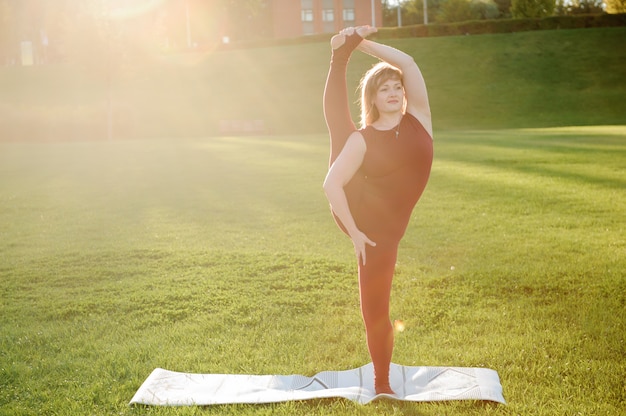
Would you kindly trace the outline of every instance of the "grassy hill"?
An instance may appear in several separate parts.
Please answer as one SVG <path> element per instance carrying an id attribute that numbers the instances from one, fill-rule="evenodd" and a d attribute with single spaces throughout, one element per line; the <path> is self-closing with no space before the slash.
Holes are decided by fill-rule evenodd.
<path id="1" fill-rule="evenodd" d="M 150 58 L 123 69 L 110 70 L 94 65 L 81 67 L 68 65 L 0 68 L 0 136 L 6 139 L 37 138 L 106 137 L 108 93 L 113 103 L 113 134 L 117 137 L 173 137 L 214 135 L 220 133 L 220 122 L 234 120 L 262 120 L 267 132 L 279 134 L 319 133 L 325 130 L 321 108 L 321 98 L 330 52 L 325 42 L 299 45 Z M 612 28 L 529 32 L 509 34 L 390 40 L 386 42 L 413 55 L 422 69 L 428 84 L 436 130 L 585 125 L 626 124 L 626 49 L 622 47 L 626 38 L 626 28 Z M 375 60 L 359 53 L 352 60 L 349 76 L 352 85 Z"/>

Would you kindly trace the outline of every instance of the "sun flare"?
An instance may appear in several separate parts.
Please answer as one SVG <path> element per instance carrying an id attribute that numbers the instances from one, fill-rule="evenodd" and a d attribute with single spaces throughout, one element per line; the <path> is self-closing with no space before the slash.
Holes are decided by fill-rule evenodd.
<path id="1" fill-rule="evenodd" d="M 154 10 L 164 2 L 164 0 L 129 0 L 123 1 L 118 0 L 110 3 L 107 15 L 112 19 L 121 20 L 131 18 L 142 15 Z"/>

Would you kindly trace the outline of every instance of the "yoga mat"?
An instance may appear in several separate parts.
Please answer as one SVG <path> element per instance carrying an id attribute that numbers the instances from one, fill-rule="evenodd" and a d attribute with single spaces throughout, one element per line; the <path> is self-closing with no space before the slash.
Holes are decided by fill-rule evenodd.
<path id="1" fill-rule="evenodd" d="M 137 391 L 129 404 L 176 406 L 229 404 L 238 403 L 265 403 L 337 397 L 342 397 L 363 404 L 382 398 L 410 401 L 483 400 L 505 404 L 497 371 L 483 368 L 439 367 L 414 367 L 391 364 L 390 373 L 390 384 L 396 395 L 376 395 L 373 384 L 373 365 L 370 363 L 359 368 L 341 371 L 323 371 L 312 377 L 298 375 L 244 375 L 222 374 L 196 374 L 176 372 L 158 368 L 154 370 Z"/>

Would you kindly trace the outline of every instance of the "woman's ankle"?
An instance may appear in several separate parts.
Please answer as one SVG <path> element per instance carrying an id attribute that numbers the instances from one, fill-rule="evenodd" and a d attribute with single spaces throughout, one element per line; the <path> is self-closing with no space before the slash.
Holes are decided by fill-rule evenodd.
<path id="1" fill-rule="evenodd" d="M 363 39 L 358 33 L 354 32 L 350 35 L 340 34 L 336 35 L 331 38 L 331 43 L 332 53 L 334 57 L 342 57 L 346 59 L 349 58 L 352 53 L 357 47 Z"/>
<path id="2" fill-rule="evenodd" d="M 386 394 L 395 395 L 395 393 L 391 388 L 389 384 L 390 383 L 384 383 L 380 384 L 376 384 L 375 388 L 377 396 L 379 394 Z"/>
<path id="3" fill-rule="evenodd" d="M 345 44 L 345 35 L 343 34 L 335 34 L 331 39 L 330 43 L 333 51 L 338 49 Z"/>

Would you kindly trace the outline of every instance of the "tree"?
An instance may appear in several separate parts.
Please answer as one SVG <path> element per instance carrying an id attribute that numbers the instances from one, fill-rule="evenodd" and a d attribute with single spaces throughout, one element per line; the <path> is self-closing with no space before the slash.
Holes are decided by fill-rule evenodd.
<path id="1" fill-rule="evenodd" d="M 494 1 L 497 6 L 499 13 L 498 18 L 506 18 L 510 17 L 511 13 L 510 14 L 511 4 L 511 0 L 496 0 Z"/>
<path id="2" fill-rule="evenodd" d="M 459 22 L 463 21 L 474 20 L 474 15 L 469 0 L 447 0 L 442 3 L 438 16 L 438 21 L 445 23 Z"/>
<path id="3" fill-rule="evenodd" d="M 271 34 L 271 15 L 267 0 L 221 0 L 228 12 L 228 15 L 232 32 L 231 36 L 235 39 L 240 40 L 252 39 L 262 37 L 269 37 Z"/>
<path id="4" fill-rule="evenodd" d="M 0 0 L 0 64 L 10 63 L 16 60 L 16 44 L 14 32 L 15 32 L 15 17 L 14 12 L 9 3 L 8 0 Z"/>
<path id="5" fill-rule="evenodd" d="M 269 36 L 271 27 L 270 14 L 267 0 L 185 0 L 190 3 L 194 32 L 207 43 L 221 42 L 226 37 L 230 40 L 241 40 Z"/>
<path id="6" fill-rule="evenodd" d="M 495 19 L 499 17 L 499 10 L 497 4 L 492 0 L 471 0 L 470 5 L 474 19 L 480 20 Z"/>
<path id="7" fill-rule="evenodd" d="M 606 6 L 606 11 L 609 13 L 626 13 L 626 0 L 604 0 L 604 2 Z"/>
<path id="8" fill-rule="evenodd" d="M 556 5 L 556 0 L 512 0 L 511 9 L 512 18 L 540 18 L 553 15 Z"/>
<path id="9" fill-rule="evenodd" d="M 407 24 L 422 24 L 424 21 L 424 0 L 412 0 L 404 3 L 407 19 Z M 439 16 L 441 5 L 447 0 L 427 0 L 427 10 L 429 23 L 440 21 Z"/>
<path id="10" fill-rule="evenodd" d="M 397 2 L 390 3 L 389 0 L 382 0 L 383 24 L 382 26 L 387 27 L 397 26 L 397 8 L 399 7 L 401 8 L 401 12 L 404 18 L 404 6 Z M 403 20 L 403 25 L 409 24 Z"/>
<path id="11" fill-rule="evenodd" d="M 604 11 L 603 6 L 603 0 L 557 0 L 557 2 L 555 10 L 555 14 L 560 15 L 592 14 L 599 14 Z"/>
<path id="12" fill-rule="evenodd" d="M 30 41 L 33 46 L 36 61 L 41 61 L 43 54 L 43 48 L 48 49 L 44 44 L 44 39 L 55 38 L 54 47 L 58 46 L 58 34 L 62 19 L 62 11 L 69 0 L 44 1 L 28 0 L 0 0 L 0 63 L 18 63 L 20 54 L 20 43 L 24 41 Z"/>
<path id="13" fill-rule="evenodd" d="M 441 5 L 438 17 L 438 21 L 447 23 L 474 20 L 479 20 L 494 19 L 498 17 L 499 13 L 497 5 L 491 0 L 445 0 Z"/>

